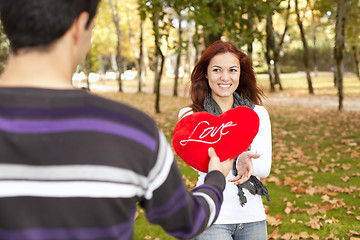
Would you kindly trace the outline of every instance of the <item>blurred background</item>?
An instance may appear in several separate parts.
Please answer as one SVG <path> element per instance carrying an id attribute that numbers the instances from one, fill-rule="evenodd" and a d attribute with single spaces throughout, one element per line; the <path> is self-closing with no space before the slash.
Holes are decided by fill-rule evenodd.
<path id="1" fill-rule="evenodd" d="M 96 19 L 96 26 L 93 33 L 92 47 L 87 57 L 78 68 L 73 78 L 74 86 L 91 90 L 104 90 L 140 92 L 146 91 L 160 94 L 160 85 L 168 85 L 167 93 L 176 96 L 186 94 L 182 89 L 184 82 L 188 82 L 192 69 L 204 49 L 214 41 L 220 39 L 232 42 L 250 56 L 253 60 L 255 70 L 271 93 L 284 90 L 282 73 L 302 73 L 305 78 L 306 90 L 309 94 L 314 94 L 313 77 L 324 74 L 331 79 L 339 97 L 338 109 L 342 110 L 343 76 L 348 74 L 359 79 L 360 11 L 360 0 L 208 0 L 174 0 L 170 1 L 156 0 L 102 0 Z M 0 26 L 0 73 L 6 63 L 9 45 Z"/>

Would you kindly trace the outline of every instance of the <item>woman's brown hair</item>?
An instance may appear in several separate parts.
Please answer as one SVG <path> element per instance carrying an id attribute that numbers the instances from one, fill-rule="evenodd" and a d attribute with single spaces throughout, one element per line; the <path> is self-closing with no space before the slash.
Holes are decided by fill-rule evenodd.
<path id="1" fill-rule="evenodd" d="M 252 62 L 250 58 L 244 53 L 238 49 L 232 44 L 224 41 L 218 40 L 209 46 L 202 55 L 196 64 L 192 72 L 191 77 L 190 95 L 193 103 L 191 106 L 194 112 L 198 112 L 203 110 L 203 106 L 204 100 L 210 89 L 208 81 L 205 76 L 206 76 L 208 66 L 211 59 L 218 54 L 226 53 L 230 52 L 237 56 L 239 60 L 240 64 L 241 72 L 240 74 L 239 85 L 236 91 L 240 96 L 245 98 L 257 105 L 261 105 L 262 103 L 261 97 L 265 96 L 263 92 L 257 85 L 256 78 L 253 68 Z"/>

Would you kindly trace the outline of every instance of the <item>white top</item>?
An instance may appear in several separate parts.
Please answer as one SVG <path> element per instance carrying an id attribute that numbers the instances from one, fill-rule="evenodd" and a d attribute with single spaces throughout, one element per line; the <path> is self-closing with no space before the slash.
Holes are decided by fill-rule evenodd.
<path id="1" fill-rule="evenodd" d="M 215 223 L 216 224 L 229 224 L 253 222 L 265 220 L 266 216 L 261 195 L 253 195 L 246 189 L 242 189 L 247 199 L 247 203 L 242 207 L 239 200 L 237 186 L 233 183 L 227 181 L 224 193 L 224 198 L 219 215 Z M 268 176 L 270 172 L 272 160 L 272 151 L 271 128 L 270 120 L 268 112 L 263 106 L 255 105 L 254 110 L 258 114 L 260 122 L 258 134 L 255 137 L 251 145 L 251 152 L 261 155 L 258 159 L 253 159 L 254 172 L 253 175 L 259 178 L 264 178 Z M 192 114 L 192 109 L 189 107 L 185 107 L 179 111 L 179 118 L 187 115 Z M 198 171 L 199 175 L 197 185 L 198 186 L 204 183 L 205 173 Z M 226 179 L 231 179 L 235 177 L 231 170 Z"/>

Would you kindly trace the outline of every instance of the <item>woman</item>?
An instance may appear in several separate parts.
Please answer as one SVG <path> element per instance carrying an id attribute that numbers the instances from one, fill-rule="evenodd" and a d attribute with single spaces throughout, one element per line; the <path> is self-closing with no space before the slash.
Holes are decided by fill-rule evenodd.
<path id="1" fill-rule="evenodd" d="M 251 108 L 258 114 L 260 121 L 259 131 L 248 150 L 239 155 L 234 164 L 233 170 L 228 174 L 226 186 L 224 193 L 224 199 L 219 216 L 212 226 L 196 238 L 196 240 L 242 240 L 267 240 L 267 233 L 266 216 L 261 195 L 270 200 L 266 189 L 258 179 L 269 176 L 272 161 L 271 128 L 269 116 L 267 110 L 263 107 L 261 99 L 264 95 L 257 85 L 255 75 L 250 58 L 232 44 L 222 41 L 216 41 L 205 51 L 195 66 L 191 76 L 191 82 L 190 93 L 192 101 L 192 106 L 180 109 L 179 118 L 194 112 L 206 111 L 218 115 L 232 108 L 239 106 L 246 106 Z M 197 185 L 203 184 L 206 173 L 200 172 Z"/>

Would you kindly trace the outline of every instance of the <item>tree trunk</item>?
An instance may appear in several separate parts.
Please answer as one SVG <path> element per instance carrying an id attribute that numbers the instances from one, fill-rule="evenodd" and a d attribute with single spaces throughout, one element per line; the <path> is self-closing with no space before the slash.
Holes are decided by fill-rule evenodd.
<path id="1" fill-rule="evenodd" d="M 281 85 L 280 70 L 279 62 L 280 58 L 280 51 L 281 51 L 288 28 L 288 21 L 290 14 L 290 12 L 291 0 L 289 0 L 288 3 L 287 12 L 285 22 L 285 26 L 278 43 L 276 43 L 275 38 L 276 37 L 272 37 L 272 38 L 274 42 L 272 45 L 274 46 L 274 54 L 273 52 L 274 66 L 275 84 L 278 84 L 280 90 L 283 90 L 282 83 Z M 274 30 L 273 31 L 272 17 L 271 19 L 271 23 L 272 33 Z"/>
<path id="2" fill-rule="evenodd" d="M 313 39 L 314 43 L 313 56 L 313 61 L 315 76 L 318 76 L 318 70 L 317 55 L 317 44 L 316 29 L 314 31 L 314 35 Z"/>
<path id="3" fill-rule="evenodd" d="M 253 58 L 253 37 L 252 39 L 253 33 L 253 28 L 254 22 L 253 20 L 254 16 L 252 7 L 249 7 L 248 9 L 248 13 L 247 26 L 249 33 L 251 37 L 251 39 L 247 44 L 247 50 L 248 55 L 252 60 Z"/>
<path id="4" fill-rule="evenodd" d="M 282 90 L 283 90 L 282 83 L 281 85 L 280 72 L 280 68 L 278 60 L 278 57 L 274 57 L 274 73 L 275 79 L 274 83 L 278 85 L 279 85 L 279 89 Z M 276 55 L 275 53 L 274 56 Z"/>
<path id="5" fill-rule="evenodd" d="M 90 51 L 89 51 L 86 56 L 84 62 L 84 73 L 87 85 L 86 86 L 86 90 L 90 91 L 90 84 L 89 77 L 91 66 L 90 55 Z"/>
<path id="6" fill-rule="evenodd" d="M 159 85 L 158 87 L 159 82 L 156 80 L 159 79 L 159 55 L 158 51 L 159 39 L 159 34 L 158 17 L 158 13 L 156 12 L 153 17 L 152 19 L 153 21 L 154 37 L 155 45 L 155 58 L 154 77 L 154 84 L 153 93 L 156 94 L 157 94 L 157 89 L 159 89 Z"/>
<path id="7" fill-rule="evenodd" d="M 359 62 L 358 53 L 358 51 L 357 46 L 353 45 L 355 46 L 352 46 L 352 50 L 354 61 L 356 74 L 359 80 L 360 80 Z"/>
<path id="8" fill-rule="evenodd" d="M 140 27 L 140 44 L 139 49 L 140 47 L 139 60 L 138 77 L 138 92 L 142 92 L 142 81 L 143 71 L 142 73 L 143 65 L 143 24 L 144 22 L 141 18 Z"/>
<path id="9" fill-rule="evenodd" d="M 152 19 L 153 21 L 155 44 L 156 51 L 155 52 L 155 67 L 154 92 L 156 95 L 155 105 L 155 109 L 156 113 L 160 113 L 160 84 L 164 66 L 165 58 L 161 50 L 160 43 L 160 39 L 158 19 L 158 13 L 155 13 Z M 160 62 L 160 70 L 159 67 L 159 60 Z"/>
<path id="10" fill-rule="evenodd" d="M 270 90 L 271 92 L 275 92 L 275 86 L 274 81 L 273 70 L 271 64 L 271 58 L 270 60 L 268 49 L 266 51 L 266 57 L 268 69 L 269 80 L 270 84 Z"/>
<path id="11" fill-rule="evenodd" d="M 336 24 L 335 29 L 336 33 L 335 34 L 335 40 L 334 55 L 336 63 L 336 68 L 337 70 L 336 79 L 338 90 L 339 103 L 338 110 L 343 110 L 343 97 L 344 99 L 343 90 L 343 53 L 345 45 L 345 32 L 346 10 L 346 0 L 340 0 L 338 7 L 338 11 Z"/>
<path id="12" fill-rule="evenodd" d="M 181 65 L 181 61 L 182 43 L 182 25 L 181 27 L 182 19 L 181 12 L 178 13 L 179 21 L 178 37 L 179 45 L 177 51 L 177 56 L 175 72 L 174 87 L 173 92 L 173 96 L 178 96 L 178 85 L 179 73 L 179 69 Z"/>
<path id="13" fill-rule="evenodd" d="M 199 48 L 198 50 L 199 42 L 199 34 L 198 25 L 199 24 L 195 23 L 195 33 L 193 39 L 193 44 L 195 52 L 195 61 L 194 61 L 196 64 L 199 58 Z"/>
<path id="14" fill-rule="evenodd" d="M 164 64 L 165 60 L 165 58 L 160 48 L 160 46 L 157 46 L 157 50 L 156 50 L 161 59 L 160 68 L 160 70 L 158 74 L 157 79 L 154 80 L 157 82 L 156 96 L 155 107 L 156 113 L 160 113 L 160 84 L 163 71 Z"/>
<path id="15" fill-rule="evenodd" d="M 266 60 L 268 68 L 269 79 L 270 83 L 270 90 L 271 92 L 275 92 L 275 87 L 274 78 L 273 73 L 274 75 L 272 64 L 272 55 L 274 47 L 273 47 L 275 40 L 274 42 L 274 37 L 272 25 L 272 16 L 269 12 L 266 17 L 266 51 L 265 56 L 266 54 Z"/>
<path id="16" fill-rule="evenodd" d="M 116 31 L 117 39 L 117 50 L 116 59 L 118 70 L 118 82 L 119 86 L 118 91 L 121 92 L 122 92 L 122 81 L 121 77 L 122 73 L 121 58 L 121 38 L 120 21 L 120 17 L 118 13 L 118 9 L 117 0 L 113 1 L 115 2 L 113 4 L 112 0 L 108 0 L 112 12 L 112 16 Z"/>
<path id="17" fill-rule="evenodd" d="M 297 22 L 300 30 L 301 38 L 303 43 L 304 57 L 304 64 L 306 72 L 306 76 L 308 85 L 309 92 L 310 94 L 314 94 L 314 90 L 312 84 L 311 76 L 310 74 L 309 57 L 309 53 L 307 41 L 305 36 L 305 32 L 303 26 L 298 7 L 298 0 L 295 0 L 295 9 L 297 17 Z"/>
<path id="18" fill-rule="evenodd" d="M 141 82 L 141 78 L 140 61 L 140 52 L 142 47 L 140 46 L 140 50 L 137 49 L 133 32 L 132 24 L 130 23 L 131 19 L 130 14 L 129 16 L 130 8 L 129 10 L 126 6 L 126 13 L 127 21 L 129 36 L 129 40 L 131 48 L 132 48 L 133 54 L 135 58 L 135 67 L 137 70 L 137 76 L 139 83 Z M 142 21 L 141 19 L 140 26 L 140 36 L 142 33 Z M 140 91 L 138 92 L 141 92 L 141 87 L 140 85 Z M 125 68 L 123 69 L 126 69 L 126 65 Z M 141 35 L 140 38 L 142 37 Z M 142 43 L 139 44 L 141 45 Z"/>

